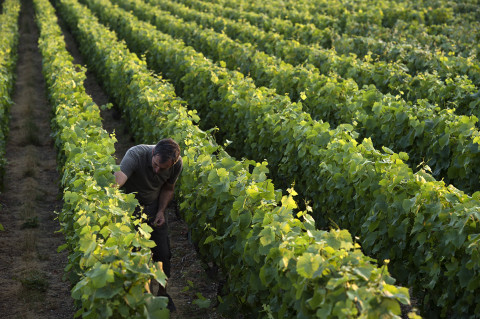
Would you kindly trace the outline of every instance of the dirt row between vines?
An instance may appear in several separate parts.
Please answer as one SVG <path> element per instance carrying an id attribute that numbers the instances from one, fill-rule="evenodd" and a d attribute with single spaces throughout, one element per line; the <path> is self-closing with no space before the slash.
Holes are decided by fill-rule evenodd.
<path id="1" fill-rule="evenodd" d="M 0 194 L 0 222 L 6 229 L 0 233 L 0 313 L 2 318 L 73 318 L 75 310 L 70 293 L 71 285 L 62 279 L 67 260 L 67 252 L 57 253 L 56 248 L 65 242 L 62 234 L 57 232 L 60 228 L 55 212 L 61 210 L 62 204 L 59 177 L 56 168 L 56 153 L 51 136 L 50 125 L 52 111 L 46 98 L 45 85 L 41 71 L 41 56 L 37 46 L 38 30 L 34 20 L 32 0 L 23 0 L 20 18 L 20 42 L 18 53 L 17 82 L 11 110 L 10 132 L 7 144 L 7 161 L 4 192 Z M 172 203 L 168 209 L 172 255 L 172 276 L 169 281 L 168 290 L 178 309 L 170 318 L 223 318 L 215 309 L 218 280 L 207 265 L 201 262 L 193 246 L 187 239 L 188 226 L 179 218 L 177 203 Z M 116 156 L 118 164 L 128 148 L 135 145 L 115 105 L 112 109 L 102 111 L 103 125 L 107 131 L 116 135 Z M 87 92 L 99 106 L 110 102 L 92 73 L 88 71 L 85 86 Z M 74 63 L 85 64 L 70 33 L 61 23 L 68 49 L 74 58 Z M 208 308 L 199 308 L 197 301 L 204 298 L 212 300 Z"/>
<path id="2" fill-rule="evenodd" d="M 0 233 L 0 313 L 2 318 L 73 318 L 74 310 L 69 283 L 61 281 L 67 261 L 67 252 L 57 253 L 56 248 L 65 242 L 62 234 L 57 232 L 60 228 L 54 211 L 60 211 L 62 206 L 61 195 L 58 185 L 59 175 L 56 169 L 56 154 L 50 134 L 50 122 L 51 110 L 46 98 L 45 85 L 41 71 L 41 56 L 37 46 L 38 38 L 38 30 L 33 18 L 33 7 L 31 2 L 23 2 L 19 19 L 20 37 L 19 41 L 15 91 L 11 111 L 10 131 L 6 146 L 7 164 L 4 184 L 5 190 L 0 196 L 0 221 L 6 229 Z"/>

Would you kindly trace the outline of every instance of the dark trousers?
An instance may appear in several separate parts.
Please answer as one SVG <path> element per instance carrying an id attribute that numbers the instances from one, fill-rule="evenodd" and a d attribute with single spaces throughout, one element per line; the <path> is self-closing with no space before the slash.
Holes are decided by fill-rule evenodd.
<path id="1" fill-rule="evenodd" d="M 162 262 L 163 266 L 163 270 L 167 277 L 170 277 L 171 264 L 170 260 L 171 256 L 170 242 L 168 234 L 168 220 L 166 212 L 165 215 L 165 222 L 161 227 L 152 226 L 155 219 L 158 208 L 158 203 L 154 203 L 152 204 L 143 206 L 143 213 L 148 216 L 147 222 L 149 226 L 153 229 L 150 239 L 154 241 L 156 245 L 155 247 L 151 248 L 152 254 L 152 258 L 154 262 Z M 134 214 L 138 217 L 140 217 L 140 207 L 137 207 Z"/>

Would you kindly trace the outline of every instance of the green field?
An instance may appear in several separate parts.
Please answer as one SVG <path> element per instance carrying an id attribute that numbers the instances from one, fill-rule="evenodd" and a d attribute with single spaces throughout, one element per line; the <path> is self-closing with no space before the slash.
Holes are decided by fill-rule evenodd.
<path id="1" fill-rule="evenodd" d="M 421 316 L 427 318 L 476 318 L 480 312 L 480 134 L 477 117 L 480 113 L 480 3 L 476 0 L 456 1 L 440 0 L 433 1 L 239 0 L 54 0 L 34 0 L 43 70 L 49 101 L 55 113 L 52 124 L 65 204 L 59 218 L 69 254 L 68 275 L 75 285 L 71 293 L 83 318 L 169 317 L 164 299 L 154 297 L 144 288 L 150 279 L 164 280 L 163 270 L 149 261 L 148 225 L 137 232 L 131 215 L 137 202 L 113 187 L 115 139 L 103 129 L 99 109 L 83 88 L 86 68 L 94 74 L 111 102 L 119 108 L 137 143 L 152 143 L 167 136 L 179 141 L 185 166 L 179 186 L 179 205 L 201 255 L 218 265 L 227 278 L 217 308 L 231 317 L 240 313 L 249 318 L 402 318 Z M 1 94 L 0 139 L 8 135 L 8 119 L 14 62 L 9 62 L 9 51 L 0 47 Z M 56 16 L 62 19 L 73 36 L 87 65 L 79 69 L 67 49 Z M 19 1 L 4 0 L 0 33 L 7 24 L 7 4 Z M 16 48 L 14 38 L 4 45 Z"/>

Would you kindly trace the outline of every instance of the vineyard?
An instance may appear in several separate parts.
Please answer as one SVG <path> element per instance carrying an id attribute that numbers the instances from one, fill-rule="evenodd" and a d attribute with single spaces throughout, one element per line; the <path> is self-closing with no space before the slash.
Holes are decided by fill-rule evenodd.
<path id="1" fill-rule="evenodd" d="M 167 280 L 160 264 L 151 262 L 150 226 L 132 217 L 138 202 L 132 194 L 125 194 L 115 186 L 113 172 L 117 171 L 116 138 L 103 127 L 101 109 L 119 109 L 136 143 L 151 144 L 169 136 L 180 144 L 184 166 L 175 195 L 200 257 L 218 266 L 226 280 L 214 303 L 228 318 L 476 318 L 480 315 L 480 117 L 480 3 L 476 0 L 395 1 L 315 0 L 307 1 L 207 0 L 2 0 L 0 22 L 0 184 L 7 167 L 10 112 L 12 108 L 19 39 L 18 18 L 25 6 L 33 6 L 43 78 L 51 117 L 51 129 L 63 206 L 57 216 L 65 242 L 57 249 L 68 254 L 65 276 L 69 279 L 76 315 L 85 318 L 170 318 L 166 298 L 153 295 L 148 284 L 154 279 L 164 286 Z M 97 105 L 84 87 L 88 72 L 94 74 L 111 104 Z M 68 29 L 86 65 L 76 64 L 64 41 Z M 0 238 L 9 228 L 0 225 Z"/>

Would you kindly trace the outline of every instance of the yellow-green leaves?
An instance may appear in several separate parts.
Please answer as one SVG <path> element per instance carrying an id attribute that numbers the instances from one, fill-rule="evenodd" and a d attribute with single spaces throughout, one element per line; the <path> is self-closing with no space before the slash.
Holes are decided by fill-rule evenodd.
<path id="1" fill-rule="evenodd" d="M 2 3 L 2 13 L 0 16 L 0 47 L 0 190 L 3 186 L 3 178 L 6 161 L 5 150 L 9 129 L 10 108 L 13 103 L 12 97 L 14 86 L 15 72 L 14 72 L 17 60 L 17 46 L 19 37 L 18 26 L 18 19 L 20 11 L 20 0 L 7 0 Z M 0 230 L 3 230 L 3 226 L 0 225 Z"/>
<path id="2" fill-rule="evenodd" d="M 320 266 L 324 261 L 322 257 L 318 254 L 309 253 L 305 253 L 297 258 L 297 272 L 302 276 L 306 278 L 310 278 L 311 279 L 317 276 L 321 275 L 321 271 L 319 274 L 316 274 Z"/>
<path id="3" fill-rule="evenodd" d="M 108 265 L 104 264 L 97 263 L 90 271 L 88 275 L 93 285 L 93 288 L 101 288 L 105 286 L 107 282 L 111 282 L 110 283 L 114 281 L 114 273 L 112 269 L 110 269 Z"/>

